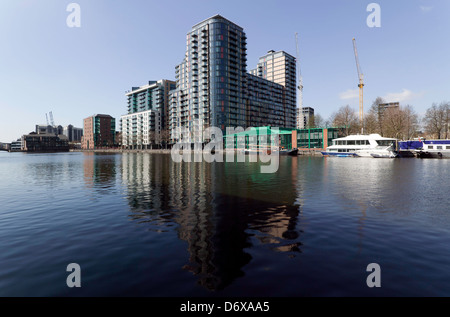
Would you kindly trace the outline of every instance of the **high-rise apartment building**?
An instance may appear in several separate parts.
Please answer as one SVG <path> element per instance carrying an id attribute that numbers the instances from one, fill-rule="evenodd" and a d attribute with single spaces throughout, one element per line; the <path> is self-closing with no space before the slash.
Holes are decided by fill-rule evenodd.
<path id="1" fill-rule="evenodd" d="M 187 45 L 185 57 L 180 65 L 176 66 L 176 89 L 170 92 L 169 115 L 169 126 L 171 133 L 171 140 L 175 143 L 179 138 L 179 128 L 188 128 L 190 142 L 204 142 L 201 131 L 210 126 L 219 127 L 225 133 L 225 127 L 246 127 L 268 125 L 282 127 L 295 128 L 296 109 L 295 66 L 295 58 L 284 52 L 271 52 L 260 60 L 261 72 L 255 71 L 251 74 L 247 74 L 246 39 L 244 29 L 218 14 L 193 26 L 186 39 Z"/>
<path id="2" fill-rule="evenodd" d="M 191 140 L 202 142 L 201 130 L 210 126 L 220 127 L 223 131 L 228 126 L 245 126 L 245 102 L 244 98 L 246 75 L 246 35 L 241 27 L 218 15 L 217 15 L 193 26 L 192 30 L 187 35 L 187 47 L 185 57 L 181 64 L 176 67 L 176 79 L 177 85 L 176 90 L 172 93 L 171 114 L 170 126 L 172 133 L 178 128 L 187 127 L 191 133 Z"/>
<path id="3" fill-rule="evenodd" d="M 121 116 L 120 125 L 122 133 L 122 147 L 135 149 L 144 149 L 149 148 L 150 144 L 160 143 L 169 139 L 168 124 L 169 118 L 168 114 L 169 108 L 169 92 L 175 89 L 177 84 L 173 81 L 163 79 L 158 81 L 151 81 L 146 85 L 139 87 L 133 87 L 132 90 L 126 93 L 128 101 L 128 114 Z"/>
<path id="4" fill-rule="evenodd" d="M 251 74 L 258 76 L 270 81 L 281 85 L 284 87 L 283 94 L 283 116 L 284 122 L 281 127 L 292 128 L 296 128 L 296 98 L 297 94 L 296 81 L 296 58 L 283 51 L 274 52 L 276 51 L 271 50 L 264 56 L 260 57 L 258 64 L 256 69 L 250 71 Z"/>
<path id="5" fill-rule="evenodd" d="M 103 114 L 97 114 L 84 119 L 84 128 L 82 142 L 82 149 L 94 149 L 104 147 L 113 147 L 115 144 L 115 119 L 109 115 Z"/>
<path id="6" fill-rule="evenodd" d="M 304 129 L 308 127 L 310 119 L 314 116 L 314 109 L 310 107 L 303 107 L 297 109 L 297 125 L 296 123 L 297 129 Z"/>
<path id="7" fill-rule="evenodd" d="M 283 101 L 284 93 L 284 87 L 281 85 L 265 79 L 261 77 L 247 74 L 246 91 L 245 97 L 246 101 L 246 122 L 245 127 L 259 127 L 264 126 L 283 127 L 285 126 L 284 105 Z"/>

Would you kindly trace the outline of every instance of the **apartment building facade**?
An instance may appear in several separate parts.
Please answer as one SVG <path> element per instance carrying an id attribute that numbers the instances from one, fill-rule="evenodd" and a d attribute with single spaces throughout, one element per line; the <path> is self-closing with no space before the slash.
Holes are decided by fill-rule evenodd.
<path id="1" fill-rule="evenodd" d="M 246 51 L 247 39 L 243 28 L 219 15 L 216 15 L 193 26 L 186 39 L 186 53 L 182 63 L 176 66 L 176 89 L 170 92 L 169 101 L 169 125 L 171 141 L 175 142 L 180 139 L 180 128 L 187 128 L 189 142 L 205 142 L 202 135 L 204 129 L 211 126 L 218 127 L 226 134 L 225 127 L 273 126 L 295 128 L 296 109 L 295 68 L 295 58 L 284 52 L 272 52 L 261 59 L 257 69 L 247 74 L 247 55 Z"/>
<path id="2" fill-rule="evenodd" d="M 91 149 L 114 147 L 116 142 L 115 141 L 115 133 L 116 127 L 115 119 L 109 115 L 105 114 L 96 114 L 92 116 L 84 119 L 84 124 L 82 142 L 82 149 L 90 150 Z"/>
<path id="3" fill-rule="evenodd" d="M 266 55 L 260 57 L 256 69 L 250 71 L 250 74 L 252 74 L 283 86 L 283 115 L 284 122 L 281 127 L 292 128 L 296 128 L 296 113 L 297 109 L 296 105 L 297 99 L 296 68 L 296 59 L 291 55 L 283 51 L 278 51 L 270 50 Z"/>
<path id="4" fill-rule="evenodd" d="M 67 137 L 69 142 L 81 142 L 81 141 L 83 134 L 83 129 L 81 128 L 77 128 L 70 124 L 69 125 L 64 127 L 63 132 L 63 134 Z"/>
<path id="5" fill-rule="evenodd" d="M 297 129 L 305 129 L 308 127 L 310 120 L 314 115 L 314 108 L 310 107 L 303 107 L 297 109 L 297 125 L 296 123 Z"/>
<path id="6" fill-rule="evenodd" d="M 126 93 L 128 109 L 128 114 L 121 116 L 120 123 L 120 129 L 122 132 L 122 147 L 128 149 L 145 149 L 150 147 L 154 144 L 158 144 L 168 140 L 168 124 L 169 118 L 168 114 L 169 108 L 169 92 L 175 89 L 175 82 L 169 80 L 164 79 L 157 81 L 149 81 L 146 85 L 138 87 L 133 87 L 132 90 Z"/>

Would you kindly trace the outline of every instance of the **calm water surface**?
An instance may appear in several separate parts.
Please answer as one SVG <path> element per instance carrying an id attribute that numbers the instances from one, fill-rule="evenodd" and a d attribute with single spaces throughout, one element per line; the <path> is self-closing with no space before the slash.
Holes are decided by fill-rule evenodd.
<path id="1" fill-rule="evenodd" d="M 280 157 L 279 171 L 273 174 L 260 174 L 260 163 L 173 163 L 169 154 L 95 154 L 89 153 L 31 154 L 0 152 L 0 296 L 450 296 L 450 160 L 335 158 L 309 157 Z M 68 263 L 79 263 L 82 271 L 82 287 L 78 289 L 67 288 Z M 371 290 L 366 284 L 368 263 L 378 263 L 381 267 L 381 288 Z"/>

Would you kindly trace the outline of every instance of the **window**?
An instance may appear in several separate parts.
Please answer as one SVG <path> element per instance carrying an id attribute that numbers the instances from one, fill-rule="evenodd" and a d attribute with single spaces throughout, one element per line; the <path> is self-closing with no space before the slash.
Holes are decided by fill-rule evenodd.
<path id="1" fill-rule="evenodd" d="M 395 141 L 389 140 L 379 140 L 375 141 L 377 142 L 379 146 L 389 146 Z"/>
<path id="2" fill-rule="evenodd" d="M 428 149 L 433 149 L 434 148 L 433 145 L 428 145 Z"/>
<path id="3" fill-rule="evenodd" d="M 437 146 L 436 149 L 441 150 L 442 150 L 442 146 Z"/>

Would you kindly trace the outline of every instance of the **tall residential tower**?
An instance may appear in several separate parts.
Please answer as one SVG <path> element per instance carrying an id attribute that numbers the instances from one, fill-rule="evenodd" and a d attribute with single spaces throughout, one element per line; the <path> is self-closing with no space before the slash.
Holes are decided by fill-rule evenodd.
<path id="1" fill-rule="evenodd" d="M 201 131 L 210 126 L 218 127 L 226 134 L 225 127 L 236 127 L 269 126 L 295 128 L 296 109 L 295 58 L 284 52 L 271 52 L 260 59 L 257 70 L 249 74 L 246 69 L 247 64 L 246 51 L 246 35 L 241 27 L 219 15 L 216 15 L 193 26 L 192 30 L 187 35 L 187 45 L 185 57 L 180 65 L 176 66 L 176 89 L 170 92 L 169 126 L 171 131 L 171 141 L 176 142 L 179 138 L 179 128 L 187 128 L 190 142 L 204 142 Z"/>
<path id="2" fill-rule="evenodd" d="M 202 142 L 201 131 L 207 127 L 212 126 L 218 127 L 223 130 L 228 126 L 245 126 L 245 103 L 244 99 L 246 75 L 246 35 L 241 27 L 220 16 L 217 15 L 193 26 L 192 30 L 186 35 L 187 47 L 184 59 L 180 65 L 176 66 L 176 79 L 177 85 L 176 90 L 172 92 L 172 101 L 170 111 L 170 126 L 173 134 L 179 128 L 184 127 L 188 128 L 191 134 L 191 141 Z"/>

